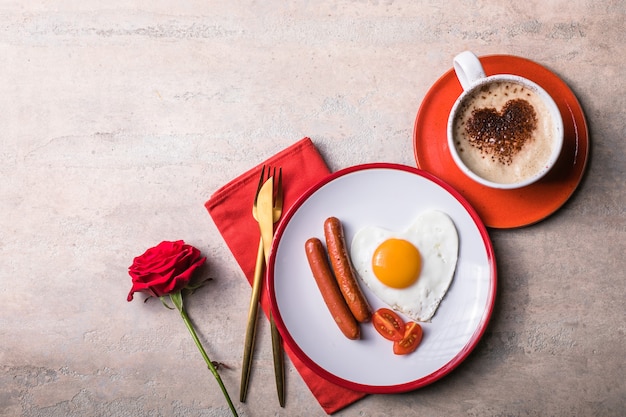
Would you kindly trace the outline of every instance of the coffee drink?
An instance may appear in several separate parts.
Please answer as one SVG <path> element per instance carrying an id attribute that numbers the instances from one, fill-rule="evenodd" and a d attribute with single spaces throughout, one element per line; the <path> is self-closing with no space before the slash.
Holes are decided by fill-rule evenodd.
<path id="1" fill-rule="evenodd" d="M 505 184 L 520 183 L 532 177 L 545 168 L 557 143 L 557 133 L 553 120 L 553 116 L 540 95 L 531 88 L 513 81 L 503 80 L 487 83 L 468 94 L 460 105 L 453 123 L 453 142 L 459 157 L 468 168 L 477 175 L 489 181 Z"/>

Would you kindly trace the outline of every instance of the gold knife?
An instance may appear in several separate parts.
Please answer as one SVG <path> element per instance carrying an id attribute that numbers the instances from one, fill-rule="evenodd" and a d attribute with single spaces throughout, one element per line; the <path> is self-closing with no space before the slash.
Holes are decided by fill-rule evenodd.
<path id="1" fill-rule="evenodd" d="M 245 402 L 247 392 L 252 360 L 252 353 L 255 341 L 257 318 L 264 266 L 264 240 L 261 236 L 261 240 L 257 257 L 252 286 L 252 292 L 244 345 L 244 354 L 240 392 L 240 401 Z M 257 216 L 259 220 L 260 228 L 263 234 L 263 228 L 261 224 L 266 224 L 264 228 L 267 229 L 267 217 L 269 212 L 269 227 L 273 229 L 272 215 L 273 199 L 273 178 L 269 178 L 262 186 L 257 199 Z"/>

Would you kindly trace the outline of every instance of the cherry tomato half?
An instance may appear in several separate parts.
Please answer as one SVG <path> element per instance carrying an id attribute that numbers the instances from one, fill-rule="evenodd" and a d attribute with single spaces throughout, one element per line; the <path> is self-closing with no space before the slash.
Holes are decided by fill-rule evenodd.
<path id="1" fill-rule="evenodd" d="M 385 338 L 392 341 L 399 341 L 405 337 L 405 324 L 401 317 L 393 311 L 387 308 L 379 308 L 373 315 L 372 322 L 376 330 Z"/>
<path id="2" fill-rule="evenodd" d="M 398 341 L 394 341 L 393 348 L 393 352 L 397 355 L 402 355 L 410 353 L 414 351 L 420 343 L 422 339 L 423 333 L 421 326 L 415 322 L 410 322 L 405 325 L 405 333 L 403 338 Z"/>

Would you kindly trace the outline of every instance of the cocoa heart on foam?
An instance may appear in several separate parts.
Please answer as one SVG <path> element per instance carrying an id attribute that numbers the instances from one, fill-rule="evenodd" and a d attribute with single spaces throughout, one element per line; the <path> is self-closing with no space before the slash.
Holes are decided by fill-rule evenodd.
<path id="1" fill-rule="evenodd" d="M 492 160 L 497 160 L 504 164 L 510 164 L 513 158 L 522 148 L 526 142 L 532 140 L 534 131 L 537 126 L 537 118 L 533 106 L 524 99 L 515 99 L 507 102 L 499 113 L 495 108 L 482 108 L 474 110 L 466 125 L 466 129 L 471 145 L 480 149 L 482 153 L 490 156 Z"/>

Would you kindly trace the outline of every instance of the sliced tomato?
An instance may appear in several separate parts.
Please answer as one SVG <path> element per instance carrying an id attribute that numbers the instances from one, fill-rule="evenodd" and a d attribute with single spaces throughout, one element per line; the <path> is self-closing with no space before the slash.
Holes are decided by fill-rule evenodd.
<path id="1" fill-rule="evenodd" d="M 397 355 L 402 355 L 410 353 L 414 351 L 421 342 L 423 334 L 422 327 L 418 323 L 414 322 L 410 322 L 405 325 L 405 330 L 404 337 L 398 341 L 394 341 L 393 348 L 393 352 Z"/>
<path id="2" fill-rule="evenodd" d="M 372 322 L 376 330 L 385 338 L 392 341 L 399 341 L 405 336 L 405 326 L 404 322 L 400 316 L 390 309 L 386 308 L 380 308 L 372 315 Z"/>

